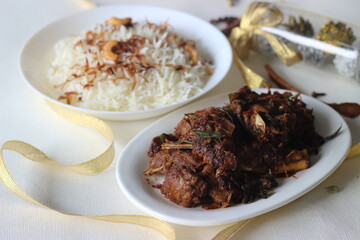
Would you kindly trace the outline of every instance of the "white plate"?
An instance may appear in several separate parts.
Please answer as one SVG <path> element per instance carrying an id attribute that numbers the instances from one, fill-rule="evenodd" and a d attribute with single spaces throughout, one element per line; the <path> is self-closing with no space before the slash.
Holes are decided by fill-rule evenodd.
<path id="1" fill-rule="evenodd" d="M 23 77 L 33 90 L 45 98 L 63 106 L 88 114 L 105 119 L 114 120 L 134 120 L 148 118 L 160 115 L 175 109 L 203 95 L 218 85 L 228 72 L 232 62 L 232 51 L 228 40 L 221 32 L 212 25 L 204 20 L 186 13 L 175 10 L 163 8 L 147 6 L 138 6 L 116 5 L 114 6 L 106 6 L 80 12 L 74 15 L 69 16 L 59 20 L 47 26 L 39 31 L 28 40 L 21 52 L 20 59 L 20 71 Z M 176 33 L 187 39 L 191 39 L 196 41 L 200 52 L 213 62 L 215 66 L 214 73 L 207 82 L 203 89 L 203 91 L 187 100 L 170 105 L 155 109 L 129 112 L 109 111 L 101 111 L 85 109 L 64 104 L 56 100 L 57 97 L 49 85 L 45 75 L 49 55 L 55 43 L 59 40 L 73 34 L 78 34 L 93 27 L 97 23 L 102 23 L 112 16 L 125 17 L 131 17 L 134 21 L 147 20 L 154 23 L 162 23 L 166 21 L 173 27 Z"/>
<path id="2" fill-rule="evenodd" d="M 173 132 L 174 127 L 181 119 L 185 113 L 211 106 L 222 106 L 229 101 L 226 94 L 206 99 L 189 105 L 170 114 L 155 122 L 136 136 L 124 149 L 117 163 L 116 173 L 118 182 L 122 190 L 131 202 L 144 211 L 153 216 L 169 222 L 186 225 L 197 226 L 207 226 L 227 223 L 246 219 L 260 215 L 280 207 L 292 201 L 306 193 L 322 182 L 326 178 L 339 166 L 347 154 L 351 144 L 351 137 L 349 129 L 346 123 L 340 115 L 331 108 L 323 103 L 311 97 L 302 95 L 302 99 L 307 105 L 307 107 L 314 110 L 316 131 L 323 136 L 327 136 L 333 133 L 342 125 L 341 132 L 337 137 L 326 143 L 322 146 L 319 154 L 311 159 L 313 165 L 308 169 L 296 173 L 297 178 L 292 177 L 282 180 L 272 196 L 266 199 L 261 199 L 249 204 L 238 204 L 229 208 L 210 210 L 205 210 L 200 207 L 196 208 L 183 208 L 167 199 L 160 193 L 159 189 L 152 188 L 147 182 L 143 173 L 147 168 L 149 164 L 149 160 L 147 154 L 152 138 L 163 133 Z M 256 92 L 266 92 L 267 90 L 261 89 Z"/>

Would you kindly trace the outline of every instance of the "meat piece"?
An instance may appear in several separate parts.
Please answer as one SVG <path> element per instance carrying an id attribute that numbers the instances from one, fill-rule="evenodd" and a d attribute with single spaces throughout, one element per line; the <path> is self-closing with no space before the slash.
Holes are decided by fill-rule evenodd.
<path id="1" fill-rule="evenodd" d="M 213 169 L 222 168 L 228 170 L 234 170 L 237 166 L 237 161 L 236 157 L 234 153 L 234 145 L 232 141 L 228 139 L 219 140 L 217 139 L 207 139 L 197 138 L 194 142 L 193 154 L 203 158 L 203 162 L 208 165 Z"/>
<path id="2" fill-rule="evenodd" d="M 184 168 L 180 169 L 174 167 L 170 169 L 166 176 L 161 188 L 161 192 L 167 198 L 183 207 L 192 207 L 196 206 L 201 203 L 201 198 L 205 197 L 208 193 L 208 186 L 207 182 L 203 180 L 195 173 L 189 170 Z"/>
<path id="3" fill-rule="evenodd" d="M 166 174 L 171 166 L 172 164 L 172 153 L 171 155 L 172 150 L 163 150 L 155 153 L 151 158 L 148 170 L 143 174 L 147 175 L 151 175 L 155 173 L 157 173 Z"/>
<path id="4" fill-rule="evenodd" d="M 192 127 L 191 126 L 187 119 L 183 118 L 180 122 L 175 128 L 175 135 L 176 135 L 184 139 L 184 136 L 187 136 L 191 134 Z M 190 137 L 186 138 L 185 139 L 191 139 L 191 137 Z"/>
<path id="5" fill-rule="evenodd" d="M 149 169 L 145 173 L 145 175 L 150 175 L 156 173 L 166 174 L 170 168 L 173 164 L 179 168 L 186 168 L 190 169 L 194 171 L 202 165 L 204 159 L 194 156 L 191 151 L 183 150 L 169 150 L 165 149 L 158 152 L 152 157 L 150 161 L 150 165 Z"/>
<path id="6" fill-rule="evenodd" d="M 227 111 L 222 108 L 211 107 L 192 113 L 185 114 L 185 116 L 175 128 L 174 135 L 178 138 L 182 140 L 188 141 L 192 141 L 198 137 L 193 131 L 208 132 L 216 132 L 220 133 L 223 137 L 231 137 L 235 130 L 235 124 L 231 121 L 231 117 Z"/>
<path id="7" fill-rule="evenodd" d="M 282 148 L 274 148 L 272 144 L 266 143 L 260 143 L 257 141 L 253 141 L 248 144 L 240 146 L 237 150 L 238 150 L 238 154 L 240 159 L 239 162 L 239 166 L 242 170 L 252 172 L 261 173 L 261 174 L 269 172 L 274 166 L 277 162 L 286 157 L 283 152 Z"/>
<path id="8" fill-rule="evenodd" d="M 195 172 L 203 163 L 203 159 L 194 155 L 191 151 L 176 151 L 171 154 L 173 164 L 174 164 L 179 168 L 186 168 L 191 170 Z"/>
<path id="9" fill-rule="evenodd" d="M 238 194 L 239 196 L 240 187 L 238 183 L 234 177 L 233 172 L 225 171 L 221 171 L 221 174 L 217 174 L 215 175 L 215 179 L 212 179 L 213 184 L 211 185 L 212 187 L 210 191 L 209 195 L 214 203 L 216 203 L 219 208 L 223 208 L 228 207 L 234 202 L 233 199 L 237 198 Z"/>
<path id="10" fill-rule="evenodd" d="M 216 205 L 211 207 L 214 208 L 217 206 L 216 208 L 225 208 L 230 206 L 233 194 L 233 190 L 220 188 L 219 186 L 216 186 L 211 189 L 210 194 L 209 194 L 212 200 Z"/>

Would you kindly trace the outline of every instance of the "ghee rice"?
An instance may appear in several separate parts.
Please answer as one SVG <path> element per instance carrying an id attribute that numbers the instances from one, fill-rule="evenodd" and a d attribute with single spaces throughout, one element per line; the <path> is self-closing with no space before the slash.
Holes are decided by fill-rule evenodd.
<path id="1" fill-rule="evenodd" d="M 50 83 L 58 95 L 59 100 L 69 104 L 89 109 L 115 111 L 125 111 L 146 110 L 168 105 L 185 100 L 199 93 L 209 77 L 212 73 L 213 66 L 198 53 L 195 42 L 183 39 L 172 31 L 172 27 L 165 23 L 157 25 L 149 22 L 138 22 L 117 26 L 108 23 L 98 24 L 91 30 L 79 35 L 73 35 L 59 41 L 55 44 L 52 58 L 47 74 Z M 116 40 L 116 46 L 111 48 L 112 53 L 116 55 L 116 60 L 107 58 L 106 46 L 112 40 Z"/>

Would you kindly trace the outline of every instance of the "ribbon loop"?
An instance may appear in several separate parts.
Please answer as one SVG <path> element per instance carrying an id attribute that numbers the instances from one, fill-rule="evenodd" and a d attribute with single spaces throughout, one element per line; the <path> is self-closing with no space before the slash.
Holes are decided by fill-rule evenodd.
<path id="1" fill-rule="evenodd" d="M 273 35 L 261 29 L 263 27 L 273 27 L 279 25 L 283 20 L 283 15 L 276 7 L 271 7 L 270 3 L 262 2 L 253 2 L 247 9 L 241 19 L 240 25 L 232 30 L 230 37 L 230 42 L 233 48 L 235 61 L 244 79 L 251 88 L 267 87 L 271 85 L 264 79 L 248 68 L 242 63 L 242 59 L 245 59 L 249 54 L 251 48 L 253 34 L 262 35 L 269 43 L 284 64 L 291 65 L 301 61 L 300 55 L 295 51 L 289 48 L 286 44 L 279 40 Z"/>
<path id="2" fill-rule="evenodd" d="M 29 144 L 21 141 L 6 141 L 0 148 L 0 181 L 2 181 L 7 188 L 19 197 L 36 205 L 54 210 L 60 213 L 71 216 L 82 216 L 82 215 L 55 210 L 39 202 L 26 193 L 16 182 L 6 166 L 3 156 L 3 151 L 8 150 L 16 152 L 33 161 L 45 163 L 45 162 L 64 167 L 82 174 L 87 174 L 87 175 L 100 173 L 108 167 L 112 162 L 114 158 L 114 137 L 110 126 L 103 121 L 94 117 L 79 113 L 65 108 L 48 101 L 51 108 L 61 116 L 73 122 L 91 129 L 95 131 L 109 141 L 110 145 L 102 154 L 88 161 L 79 164 L 65 165 L 59 163 L 49 157 L 40 150 Z M 123 223 L 135 224 L 155 229 L 165 235 L 168 240 L 175 240 L 175 231 L 169 224 L 161 220 L 149 216 L 131 215 L 102 215 L 100 216 L 83 216 L 91 219 L 114 222 Z"/>

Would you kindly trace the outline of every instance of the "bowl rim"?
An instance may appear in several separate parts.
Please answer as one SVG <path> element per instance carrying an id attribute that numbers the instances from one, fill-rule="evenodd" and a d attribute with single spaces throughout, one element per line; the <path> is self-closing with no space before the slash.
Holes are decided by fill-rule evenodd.
<path id="1" fill-rule="evenodd" d="M 213 89 L 226 77 L 232 65 L 233 53 L 230 43 L 226 37 L 221 31 L 202 18 L 180 10 L 165 7 L 137 4 L 114 4 L 110 5 L 100 6 L 95 8 L 82 10 L 65 16 L 55 20 L 41 27 L 30 35 L 21 46 L 18 58 L 18 68 L 21 76 L 28 86 L 41 96 L 54 103 L 73 110 L 86 113 L 93 115 L 125 116 L 146 114 L 150 115 L 158 111 L 163 113 L 179 107 L 199 98 Z M 34 86 L 28 79 L 25 74 L 23 65 L 25 64 L 24 57 L 24 53 L 33 38 L 53 25 L 72 17 L 89 12 L 95 12 L 100 10 L 98 9 L 109 9 L 114 7 L 129 8 L 135 8 L 155 9 L 184 15 L 188 17 L 198 19 L 196 20 L 210 26 L 219 33 L 219 37 L 229 44 L 224 44 L 222 51 L 227 51 L 228 59 L 222 59 L 222 61 L 227 61 L 227 65 L 225 65 L 222 76 L 217 80 L 214 85 L 205 91 L 204 92 L 204 86 L 199 93 L 189 98 L 179 102 L 155 108 L 145 110 L 123 111 L 116 111 L 100 110 L 85 108 L 63 103 L 47 95 Z"/>

